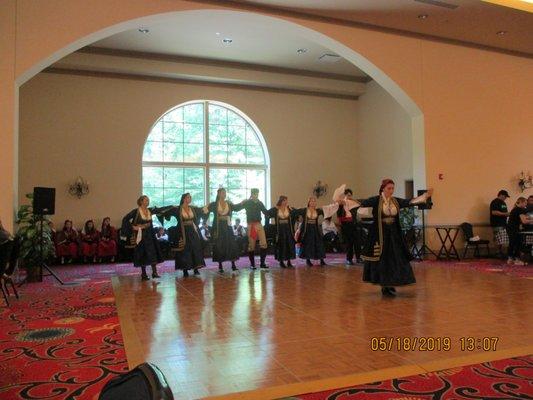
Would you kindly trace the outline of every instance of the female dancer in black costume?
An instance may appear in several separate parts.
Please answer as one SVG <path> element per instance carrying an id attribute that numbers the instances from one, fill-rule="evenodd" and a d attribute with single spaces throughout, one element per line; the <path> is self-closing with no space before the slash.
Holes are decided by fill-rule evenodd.
<path id="1" fill-rule="evenodd" d="M 294 229 L 296 210 L 292 209 L 288 204 L 288 198 L 284 195 L 280 196 L 276 206 L 267 211 L 267 223 L 270 218 L 274 218 L 276 227 L 275 246 L 275 258 L 279 263 L 281 268 L 292 267 L 291 260 L 296 258 L 295 250 Z"/>
<path id="2" fill-rule="evenodd" d="M 361 207 L 372 207 L 373 223 L 370 228 L 367 242 L 363 254 L 364 265 L 363 280 L 370 283 L 381 285 L 383 296 L 394 296 L 396 291 L 394 287 L 416 283 L 410 261 L 412 257 L 402 235 L 399 217 L 399 212 L 401 208 L 413 206 L 425 202 L 433 194 L 433 189 L 429 189 L 426 193 L 414 199 L 405 199 L 394 197 L 394 182 L 390 179 L 384 179 L 380 187 L 379 195 L 359 202 Z"/>
<path id="3" fill-rule="evenodd" d="M 220 187 L 217 191 L 216 201 L 203 208 L 203 211 L 207 220 L 209 213 L 213 213 L 214 217 L 212 228 L 213 249 L 212 256 L 213 261 L 218 262 L 219 266 L 219 272 L 224 274 L 223 261 L 231 261 L 232 270 L 236 272 L 237 268 L 235 262 L 239 257 L 239 251 L 238 246 L 231 223 L 232 213 L 235 209 L 234 204 L 226 200 L 226 190 Z"/>
<path id="4" fill-rule="evenodd" d="M 150 264 L 152 268 L 152 278 L 160 278 L 157 272 L 157 263 L 163 262 L 163 257 L 153 228 L 152 219 L 152 214 L 158 215 L 163 213 L 171 207 L 155 208 L 148 208 L 150 200 L 147 195 L 142 195 L 137 201 L 138 208 L 129 212 L 122 220 L 121 235 L 126 236 L 135 247 L 133 256 L 134 266 L 141 268 L 141 276 L 142 280 L 149 280 L 146 270 L 146 266 Z"/>
<path id="5" fill-rule="evenodd" d="M 173 215 L 177 220 L 178 248 L 175 255 L 175 270 L 179 269 L 183 271 L 183 277 L 189 276 L 188 270 L 193 269 L 195 275 L 199 275 L 199 269 L 205 266 L 202 241 L 198 226 L 200 219 L 206 219 L 202 208 L 196 207 L 191 205 L 192 199 L 190 193 L 184 193 L 181 197 L 179 206 L 174 206 L 164 213 L 165 218 L 169 219 Z"/>

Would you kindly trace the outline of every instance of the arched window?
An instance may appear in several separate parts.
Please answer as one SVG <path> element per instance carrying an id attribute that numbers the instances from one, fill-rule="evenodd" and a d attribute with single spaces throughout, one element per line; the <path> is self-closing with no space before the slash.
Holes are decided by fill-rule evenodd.
<path id="1" fill-rule="evenodd" d="M 226 188 L 229 201 L 238 202 L 249 197 L 250 188 L 260 189 L 260 199 L 267 205 L 269 186 L 269 163 L 268 152 L 261 134 L 253 122 L 242 113 L 230 105 L 211 101 L 195 101 L 180 105 L 168 111 L 153 125 L 144 147 L 142 162 L 143 193 L 150 197 L 152 205 L 159 206 L 177 204 L 183 193 L 190 192 L 195 205 L 202 206 L 215 199 L 217 188 L 222 187 Z M 245 225 L 244 213 L 237 215 Z"/>

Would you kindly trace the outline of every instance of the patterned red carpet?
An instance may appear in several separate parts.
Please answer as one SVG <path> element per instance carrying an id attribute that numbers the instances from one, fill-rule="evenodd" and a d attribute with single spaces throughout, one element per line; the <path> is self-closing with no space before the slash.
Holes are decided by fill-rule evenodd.
<path id="1" fill-rule="evenodd" d="M 441 400 L 472 399 L 497 400 L 504 399 L 533 399 L 533 356 L 524 356 L 515 358 L 483 363 L 420 375 L 395 379 L 347 388 L 295 396 L 283 400 L 357 400 L 361 399 L 370 400 Z"/>
<path id="2" fill-rule="evenodd" d="M 57 287 L 48 283 L 26 285 L 20 289 L 22 297 L 19 301 L 13 298 L 11 308 L 1 306 L 0 314 L 0 399 L 6 400 L 27 399 L 96 399 L 105 382 L 117 374 L 127 370 L 127 365 L 123 342 L 110 280 L 103 282 L 81 283 L 75 286 Z"/>

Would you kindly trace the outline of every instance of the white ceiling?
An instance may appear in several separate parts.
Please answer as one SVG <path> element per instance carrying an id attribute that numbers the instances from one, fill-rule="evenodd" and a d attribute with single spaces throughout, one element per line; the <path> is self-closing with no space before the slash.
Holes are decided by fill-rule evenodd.
<path id="1" fill-rule="evenodd" d="M 143 34 L 136 29 L 120 33 L 92 44 L 92 47 L 96 47 L 191 57 L 249 63 L 337 74 L 366 77 L 366 74 L 343 58 L 334 63 L 325 63 L 318 60 L 324 53 L 332 53 L 329 49 L 322 47 L 307 39 L 268 21 L 265 17 L 257 14 L 233 12 L 212 12 L 177 15 L 167 22 L 156 25 L 147 26 L 149 33 Z M 230 38 L 234 41 L 228 45 L 223 43 L 223 38 Z M 297 49 L 307 49 L 306 53 L 298 54 Z"/>
<path id="2" fill-rule="evenodd" d="M 243 3 L 307 13 L 324 17 L 328 17 L 439 37 L 508 50 L 533 54 L 533 13 L 477 0 L 428 0 L 429 3 L 436 3 L 441 5 L 425 3 L 413 0 L 233 0 L 239 3 Z M 497 31 L 507 31 L 506 35 L 497 35 Z M 422 19 L 417 17 L 422 14 L 426 14 L 428 18 Z M 521 2 L 525 7 L 529 4 L 525 2 Z M 445 6 L 457 6 L 455 9 Z"/>

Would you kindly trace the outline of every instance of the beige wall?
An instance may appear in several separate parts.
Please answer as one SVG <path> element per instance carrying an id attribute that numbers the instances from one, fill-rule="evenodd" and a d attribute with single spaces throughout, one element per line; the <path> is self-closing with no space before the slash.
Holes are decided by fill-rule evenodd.
<path id="1" fill-rule="evenodd" d="M 15 29 L 16 25 L 15 14 L 15 0 L 7 0 L 0 2 L 0 53 L 0 169 L 0 212 L 0 219 L 9 230 L 13 223 L 16 188 L 15 172 L 16 158 L 15 144 L 16 102 L 15 69 Z"/>
<path id="2" fill-rule="evenodd" d="M 405 196 L 405 180 L 413 180 L 413 160 L 412 141 L 411 118 L 391 96 L 381 87 L 373 81 L 367 84 L 366 92 L 358 100 L 358 125 L 356 139 L 356 145 L 357 151 L 355 155 L 356 165 L 357 186 L 354 194 L 358 197 L 367 197 L 376 195 L 381 179 L 390 178 L 396 182 L 396 196 Z"/>
<path id="3" fill-rule="evenodd" d="M 87 218 L 100 219 L 108 214 L 116 222 L 133 207 L 141 191 L 141 156 L 143 146 L 151 126 L 163 112 L 182 102 L 198 99 L 216 100 L 231 104 L 247 114 L 259 127 L 268 146 L 271 163 L 271 196 L 273 201 L 282 193 L 288 195 L 294 205 L 303 205 L 317 180 L 322 180 L 332 187 L 344 182 L 354 185 L 355 176 L 353 170 L 355 149 L 356 113 L 357 102 L 317 97 L 166 83 L 50 74 L 42 73 L 21 87 L 20 161 L 20 199 L 35 186 L 57 187 L 55 221 L 61 221 L 67 217 L 74 218 L 77 225 Z M 67 194 L 67 185 L 79 175 L 89 180 L 91 192 L 80 200 Z"/>

